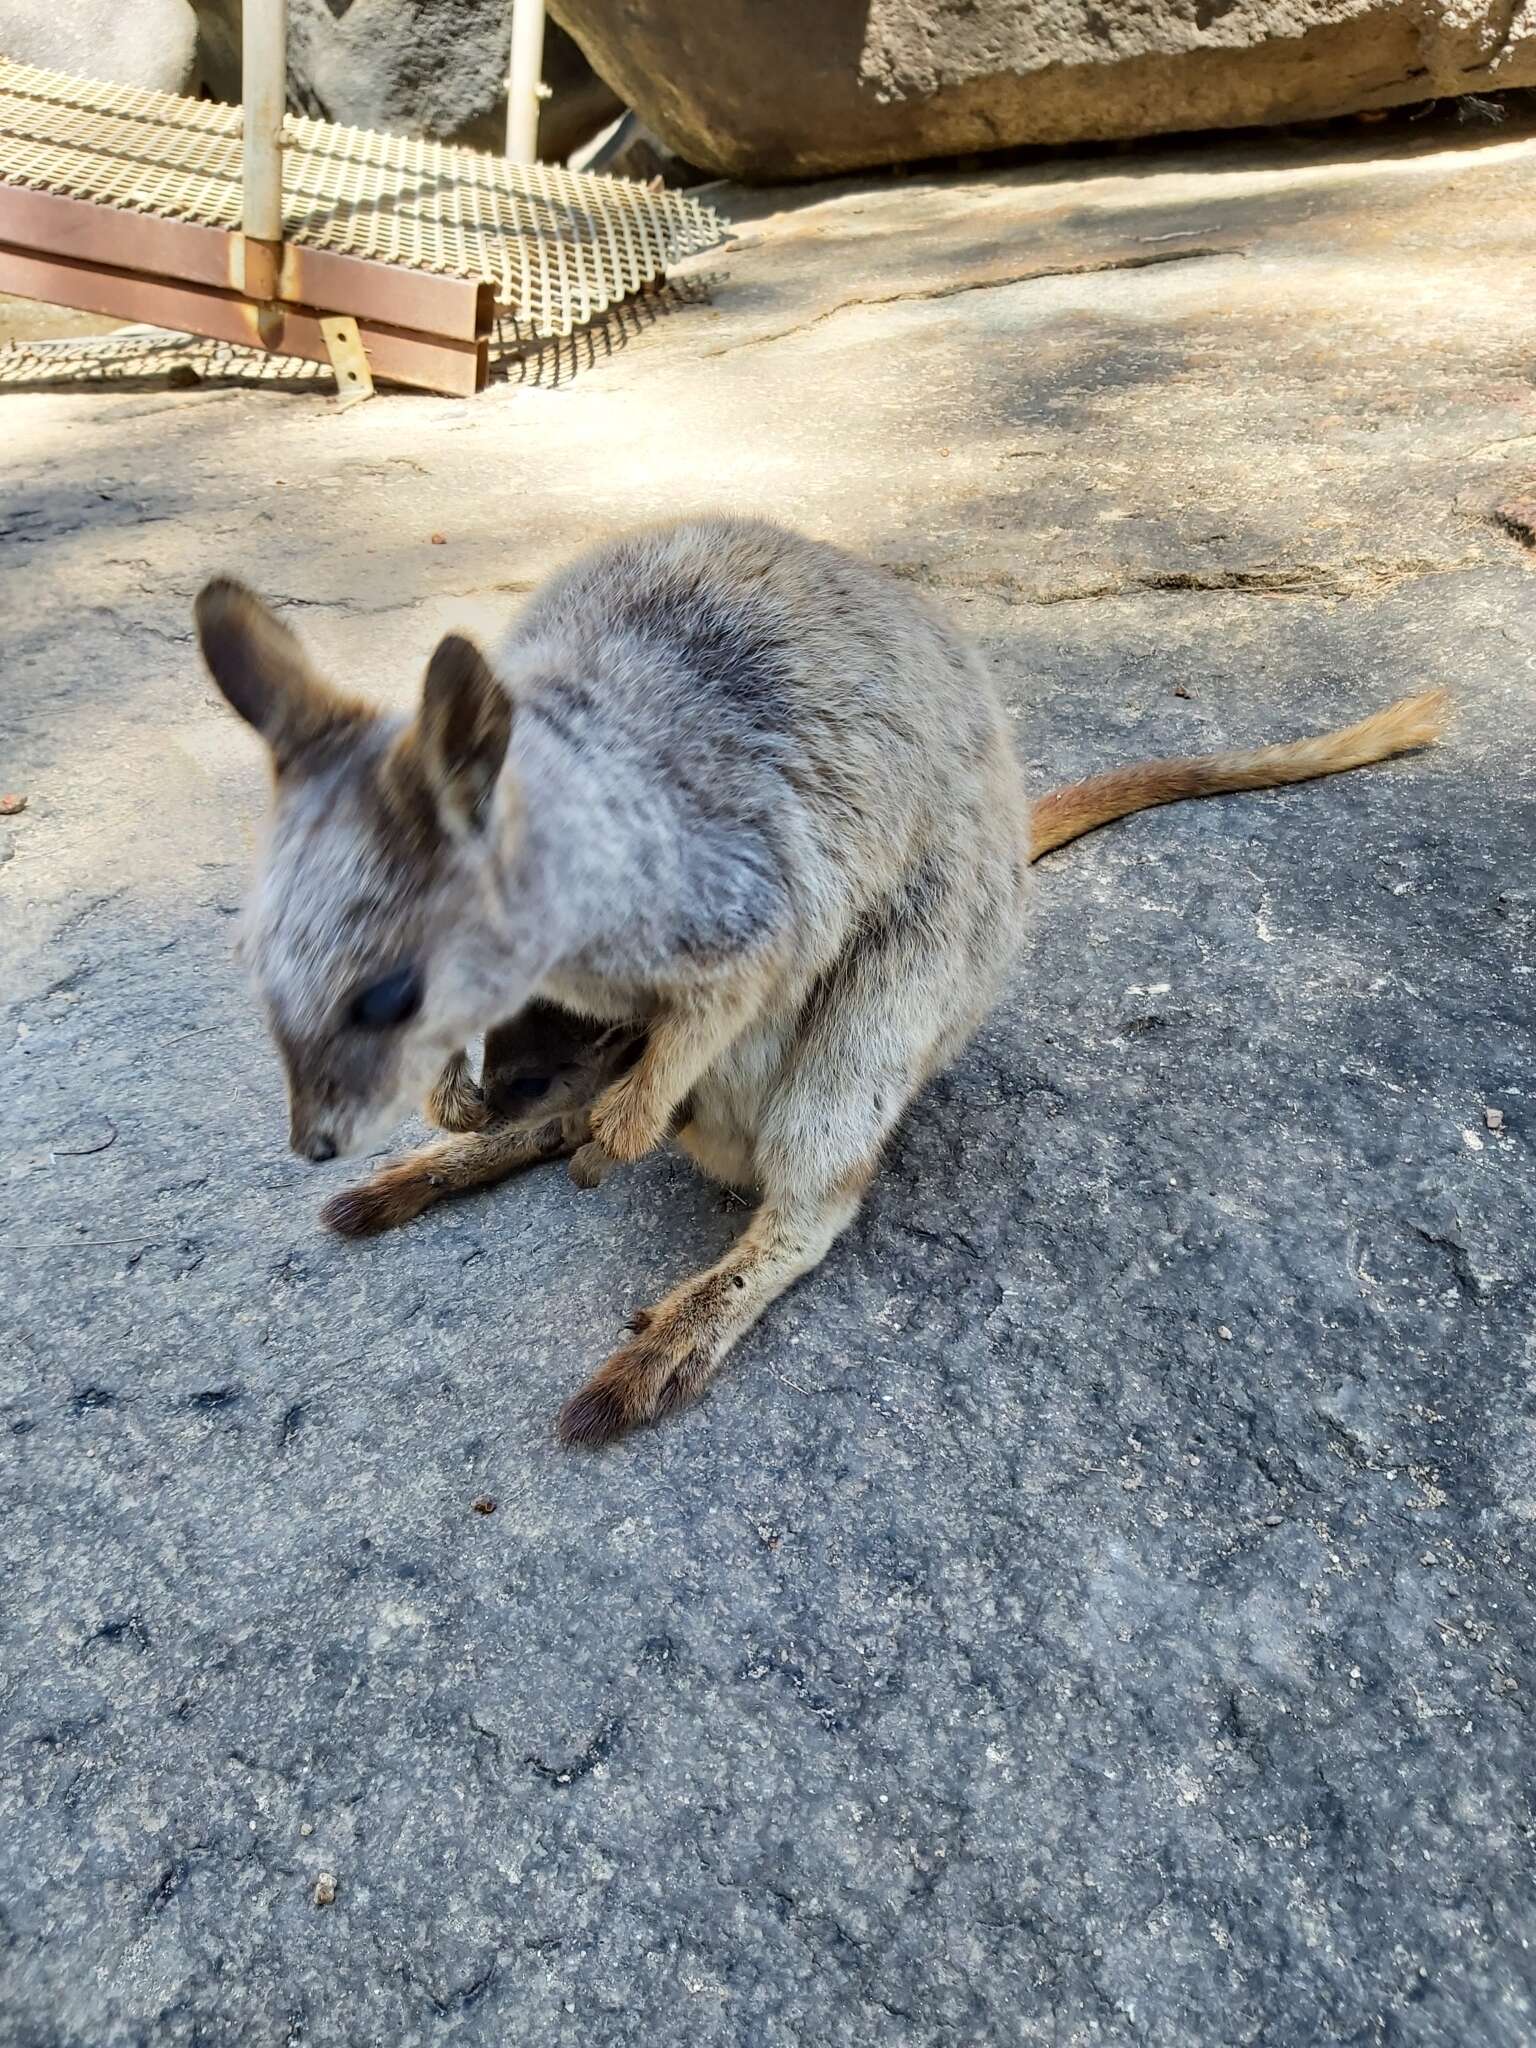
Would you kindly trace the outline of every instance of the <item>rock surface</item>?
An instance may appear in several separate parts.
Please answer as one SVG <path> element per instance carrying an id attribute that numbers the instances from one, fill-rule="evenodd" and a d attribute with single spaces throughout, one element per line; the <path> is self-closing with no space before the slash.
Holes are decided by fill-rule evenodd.
<path id="1" fill-rule="evenodd" d="M 1002 0 L 791 0 L 771 8 L 740 0 L 700 8 L 688 0 L 552 0 L 555 9 L 607 80 L 680 156 L 729 175 L 758 178 L 811 176 L 906 160 L 1003 148 L 1292 121 L 1536 82 L 1536 15 L 1510 0 L 1398 0 L 1198 0 L 1176 7 L 1147 6 L 1144 0 L 1048 0 L 1028 7 Z"/>
<path id="2" fill-rule="evenodd" d="M 1525 226 L 1536 144 L 1423 126 L 1362 136 L 731 201 L 742 235 L 715 288 L 577 370 L 465 404 L 387 396 L 343 414 L 304 388 L 7 392 L 5 780 L 29 805 L 3 826 L 0 1303 L 0 2034 L 9 2048 L 242 2048 L 268 2042 L 935 2048 L 1317 2048 L 1528 2048 L 1532 2038 L 1532 1413 L 1536 563 L 1495 510 L 1536 495 L 1536 320 Z M 488 627 L 575 546 L 640 519 L 724 503 L 850 542 L 934 589 L 990 650 L 1042 784 L 1129 757 L 1302 732 L 1436 681 L 1455 686 L 1461 717 L 1442 750 L 1339 782 L 1145 815 L 1041 867 L 1037 939 L 1013 997 L 909 1120 L 857 1228 L 748 1343 L 705 1406 L 600 1460 L 558 1455 L 549 1420 L 632 1308 L 725 1243 L 740 1218 L 677 1159 L 656 1159 L 584 1197 L 544 1174 L 360 1248 L 321 1236 L 314 1213 L 340 1177 L 290 1158 L 275 1063 L 231 947 L 264 799 L 261 759 L 197 670 L 188 607 L 205 575 L 233 566 L 275 598 L 337 677 L 403 704 L 443 629 Z"/>
<path id="3" fill-rule="evenodd" d="M 193 90 L 197 74 L 197 19 L 189 0 L 89 0 L 4 0 L 0 7 L 0 53 L 23 62 L 120 84 L 178 93 Z"/>
<path id="4" fill-rule="evenodd" d="M 512 11 L 510 0 L 299 0 L 289 0 L 289 82 L 291 103 L 302 112 L 343 124 L 454 141 L 497 152 L 505 148 L 506 86 Z M 561 161 L 620 111 L 620 101 L 595 74 L 574 41 L 554 22 L 547 24 L 544 77 L 552 92 L 540 116 L 539 152 L 546 161 Z M 202 74 L 213 95 L 233 102 L 240 97 L 241 0 L 194 0 L 200 21 Z"/>

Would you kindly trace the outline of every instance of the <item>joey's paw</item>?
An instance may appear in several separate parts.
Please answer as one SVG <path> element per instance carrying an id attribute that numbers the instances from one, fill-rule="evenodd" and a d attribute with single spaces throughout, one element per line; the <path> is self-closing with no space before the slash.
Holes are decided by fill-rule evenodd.
<path id="1" fill-rule="evenodd" d="M 580 1147 L 571 1157 L 568 1164 L 568 1176 L 575 1185 L 584 1189 L 596 1189 L 612 1170 L 615 1163 L 601 1145 L 595 1142 L 588 1142 Z"/>
<path id="2" fill-rule="evenodd" d="M 612 1161 L 635 1162 L 667 1141 L 671 1119 L 657 1117 L 645 1091 L 637 1084 L 637 1073 L 630 1073 L 607 1089 L 592 1108 L 590 1121 L 593 1140 Z"/>
<path id="3" fill-rule="evenodd" d="M 436 1188 L 429 1175 L 416 1169 L 387 1170 L 331 1198 L 319 1212 L 323 1226 L 341 1236 L 357 1238 L 378 1234 L 405 1224 L 423 1212 L 437 1197 Z"/>
<path id="4" fill-rule="evenodd" d="M 636 1320 L 637 1338 L 619 1350 L 561 1409 L 556 1425 L 559 1442 L 570 1448 L 596 1448 L 638 1427 L 655 1422 L 696 1399 L 710 1379 L 714 1364 L 707 1351 L 670 1330 L 665 1320 L 655 1321 L 653 1312 L 640 1311 L 646 1322 Z"/>
<path id="5" fill-rule="evenodd" d="M 429 1122 L 442 1130 L 453 1133 L 469 1133 L 484 1129 L 490 1120 L 490 1114 L 480 1087 L 469 1076 L 467 1067 L 459 1063 L 449 1067 L 434 1087 L 425 1104 L 425 1114 Z"/>

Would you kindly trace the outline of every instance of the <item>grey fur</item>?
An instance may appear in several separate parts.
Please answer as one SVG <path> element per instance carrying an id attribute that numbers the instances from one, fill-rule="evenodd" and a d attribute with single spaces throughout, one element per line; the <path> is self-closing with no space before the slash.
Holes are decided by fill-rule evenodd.
<path id="1" fill-rule="evenodd" d="M 612 1005 L 612 988 L 696 980 L 778 947 L 792 955 L 784 972 L 810 980 L 853 940 L 855 927 L 919 865 L 939 877 L 934 911 L 961 909 L 971 878 L 1006 875 L 1012 900 L 1024 800 L 996 693 L 977 656 L 910 589 L 850 556 L 760 523 L 721 519 L 689 522 L 596 550 L 540 591 L 499 653 L 497 671 L 531 717 L 519 721 L 509 763 L 529 802 L 527 865 L 554 881 L 571 944 L 549 971 L 549 986 Z M 973 792 L 991 798 L 989 817 L 963 815 Z M 1015 930 L 1005 917 L 995 933 L 1001 952 L 1011 955 Z"/>
<path id="2" fill-rule="evenodd" d="M 319 1136 L 347 1151 L 368 1143 L 466 1040 L 541 994 L 586 1017 L 647 1024 L 645 1053 L 593 1108 L 593 1135 L 611 1157 L 632 1157 L 665 1140 L 686 1100 L 682 1145 L 712 1174 L 761 1191 L 759 1216 L 723 1265 L 678 1289 L 565 1414 L 567 1436 L 590 1441 L 693 1396 L 766 1303 L 818 1259 L 853 1214 L 882 1146 L 915 1090 L 960 1047 L 995 997 L 1016 954 L 1028 889 L 1028 809 L 1002 706 L 980 658 L 916 593 L 851 555 L 762 523 L 715 517 L 653 530 L 595 549 L 536 594 L 491 665 L 514 710 L 508 740 L 462 647 L 433 670 L 431 740 L 372 722 L 316 771 L 299 762 L 279 776 L 272 846 L 252 946 L 289 1067 L 297 1147 Z M 422 1012 L 383 1050 L 350 1046 L 341 1005 L 353 981 L 409 957 L 426 982 Z M 454 793 L 470 771 L 483 775 L 485 731 L 507 750 L 483 819 Z M 475 761 L 452 759 L 452 733 L 479 730 Z M 477 697 L 459 705 L 451 691 L 461 670 Z"/>
<path id="3" fill-rule="evenodd" d="M 537 594 L 491 664 L 456 637 L 437 650 L 415 726 L 392 728 L 318 683 L 293 638 L 238 585 L 211 584 L 197 606 L 204 653 L 231 702 L 267 737 L 278 770 L 273 839 L 254 924 L 254 954 L 288 1067 L 297 1150 L 357 1149 L 431 1080 L 443 1121 L 482 1118 L 461 1057 L 464 1040 L 542 997 L 585 1019 L 644 1027 L 644 1049 L 620 1072 L 602 1048 L 571 1085 L 602 1087 L 592 1103 L 531 1133 L 505 1120 L 404 1162 L 330 1207 L 336 1228 L 384 1228 L 436 1199 L 431 1189 L 482 1185 L 536 1159 L 568 1155 L 584 1180 L 673 1136 L 714 1177 L 759 1190 L 762 1204 L 734 1250 L 636 1319 L 637 1334 L 561 1412 L 566 1441 L 594 1443 L 695 1397 L 768 1302 L 818 1261 L 854 1214 L 891 1130 L 916 1090 L 960 1048 L 999 992 L 1020 944 L 1032 857 L 1146 805 L 1333 774 L 1431 741 L 1445 724 L 1444 692 L 1415 696 L 1340 732 L 1251 752 L 1136 764 L 1050 794 L 1032 822 L 1001 702 L 978 654 L 913 591 L 846 553 L 756 521 L 689 520 L 595 549 Z M 404 965 L 426 985 L 420 1013 L 387 1035 L 351 1028 L 349 990 Z"/>

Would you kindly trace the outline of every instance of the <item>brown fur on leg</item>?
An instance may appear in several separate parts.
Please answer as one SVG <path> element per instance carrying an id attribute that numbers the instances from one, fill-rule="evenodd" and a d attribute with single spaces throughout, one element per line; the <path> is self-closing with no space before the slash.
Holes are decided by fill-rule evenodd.
<path id="1" fill-rule="evenodd" d="M 735 1247 L 714 1267 L 684 1282 L 654 1308 L 637 1312 L 630 1326 L 635 1333 L 563 1407 L 556 1423 L 560 1442 L 571 1447 L 593 1448 L 692 1403 L 704 1392 L 733 1345 L 749 1330 L 769 1303 L 818 1262 L 857 1209 L 857 1198 L 840 1198 L 789 1213 L 767 1207 L 758 1212 Z"/>
<path id="2" fill-rule="evenodd" d="M 411 1221 L 440 1198 L 430 1172 L 422 1163 L 426 1151 L 396 1161 L 367 1180 L 332 1197 L 320 1210 L 321 1223 L 336 1234 L 354 1238 L 378 1234 Z"/>
<path id="3" fill-rule="evenodd" d="M 591 1448 L 694 1402 L 712 1379 L 731 1339 L 725 1335 L 732 1309 L 749 1287 L 745 1276 L 717 1269 L 682 1287 L 655 1309 L 638 1311 L 630 1323 L 635 1335 L 562 1408 L 557 1424 L 560 1440 L 568 1446 Z"/>
<path id="4" fill-rule="evenodd" d="M 426 1119 L 444 1131 L 459 1133 L 482 1130 L 489 1122 L 489 1114 L 482 1091 L 473 1078 L 467 1055 L 461 1051 L 450 1060 L 437 1081 L 425 1106 Z"/>
<path id="5" fill-rule="evenodd" d="M 440 1200 L 500 1181 L 530 1166 L 569 1155 L 575 1144 L 565 1120 L 557 1119 L 533 1129 L 507 1124 L 495 1126 L 483 1133 L 465 1134 L 424 1148 L 388 1165 L 368 1180 L 333 1197 L 320 1212 L 327 1228 L 347 1237 L 371 1236 L 406 1223 Z"/>

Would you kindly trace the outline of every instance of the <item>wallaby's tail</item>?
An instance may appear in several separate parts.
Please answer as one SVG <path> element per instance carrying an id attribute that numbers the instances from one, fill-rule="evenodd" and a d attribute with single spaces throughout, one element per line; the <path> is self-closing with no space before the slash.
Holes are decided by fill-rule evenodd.
<path id="1" fill-rule="evenodd" d="M 1033 807 L 1030 852 L 1031 862 L 1102 825 L 1143 809 L 1191 798 L 1299 782 L 1356 768 L 1429 744 L 1441 736 L 1449 719 L 1450 699 L 1444 689 L 1403 699 L 1353 726 L 1310 739 L 1243 752 L 1146 761 L 1110 771 L 1048 793 Z"/>

